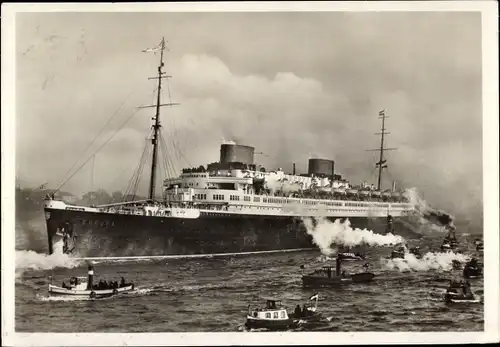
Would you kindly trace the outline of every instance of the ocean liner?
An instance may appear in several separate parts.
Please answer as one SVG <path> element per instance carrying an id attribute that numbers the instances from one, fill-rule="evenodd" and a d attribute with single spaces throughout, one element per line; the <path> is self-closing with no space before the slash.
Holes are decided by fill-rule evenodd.
<path id="1" fill-rule="evenodd" d="M 79 206 L 56 198 L 56 190 L 45 198 L 44 205 L 48 239 L 49 253 L 62 246 L 62 251 L 77 256 L 135 256 L 209 254 L 290 250 L 315 247 L 303 223 L 303 218 L 320 217 L 330 219 L 349 219 L 351 227 L 368 228 L 377 232 L 391 231 L 393 218 L 401 219 L 414 214 L 415 207 L 402 191 L 396 191 L 395 186 L 387 190 L 381 190 L 381 178 L 383 170 L 387 165 L 384 155 L 385 118 L 385 111 L 380 111 L 379 116 L 382 122 L 381 139 L 378 162 L 378 181 L 376 186 L 364 183 L 355 187 L 335 171 L 334 160 L 318 159 L 309 159 L 308 174 L 296 174 L 293 163 L 293 172 L 287 173 L 281 169 L 270 171 L 254 163 L 255 148 L 231 142 L 223 143 L 220 148 L 220 161 L 204 167 L 185 168 L 178 177 L 164 179 L 161 198 L 156 198 L 155 191 L 160 134 L 160 108 L 173 103 L 161 103 L 162 80 L 169 77 L 163 71 L 163 56 L 166 46 L 164 38 L 157 48 L 145 50 L 159 52 L 160 62 L 158 67 L 156 104 L 149 106 L 156 110 L 153 120 L 151 145 L 152 151 L 148 199 L 95 206 Z"/>

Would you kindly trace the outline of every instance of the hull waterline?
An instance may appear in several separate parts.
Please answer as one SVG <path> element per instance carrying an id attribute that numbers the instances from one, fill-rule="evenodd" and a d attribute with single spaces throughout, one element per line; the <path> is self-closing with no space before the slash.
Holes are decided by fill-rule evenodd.
<path id="1" fill-rule="evenodd" d="M 198 218 L 160 218 L 152 216 L 108 214 L 84 211 L 60 209 L 52 209 L 45 207 L 49 253 L 53 253 L 57 244 L 63 244 L 63 252 L 79 257 L 107 257 L 211 254 L 290 250 L 294 249 L 317 248 L 300 218 L 287 216 L 229 215 L 222 214 L 202 215 Z M 355 217 L 349 219 L 353 228 L 368 228 L 378 233 L 384 233 L 386 226 L 386 218 L 371 218 Z M 339 218 L 328 218 L 332 221 Z"/>

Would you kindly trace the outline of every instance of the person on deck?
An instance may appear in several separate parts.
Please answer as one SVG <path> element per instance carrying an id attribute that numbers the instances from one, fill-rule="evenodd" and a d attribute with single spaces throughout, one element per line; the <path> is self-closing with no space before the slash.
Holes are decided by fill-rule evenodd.
<path id="1" fill-rule="evenodd" d="M 302 316 L 302 312 L 300 306 L 301 305 L 297 305 L 294 312 L 296 317 L 300 317 Z"/>
<path id="2" fill-rule="evenodd" d="M 124 287 L 126 283 L 125 284 L 125 280 L 124 277 L 121 277 L 120 287 Z"/>

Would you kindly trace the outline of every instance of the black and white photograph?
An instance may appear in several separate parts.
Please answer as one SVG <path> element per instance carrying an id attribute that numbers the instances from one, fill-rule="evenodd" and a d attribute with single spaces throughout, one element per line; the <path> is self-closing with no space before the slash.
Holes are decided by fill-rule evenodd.
<path id="1" fill-rule="evenodd" d="M 308 2 L 125 4 L 2 4 L 2 311 L 3 337 L 13 345 L 64 344 L 148 345 L 149 339 L 132 333 L 165 333 L 165 338 L 151 337 L 156 344 L 280 344 L 425 343 L 499 342 L 498 27 L 498 10 L 494 1 L 307 3 Z"/>

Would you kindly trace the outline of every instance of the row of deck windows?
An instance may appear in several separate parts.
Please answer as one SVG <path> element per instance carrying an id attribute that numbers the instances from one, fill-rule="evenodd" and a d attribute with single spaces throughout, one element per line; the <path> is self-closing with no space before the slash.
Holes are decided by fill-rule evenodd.
<path id="1" fill-rule="evenodd" d="M 274 312 L 273 314 L 273 318 L 275 318 L 275 319 L 279 318 L 279 314 L 278 312 Z M 268 311 L 265 315 L 266 318 L 270 319 L 271 317 L 271 313 L 269 312 Z M 285 318 L 285 312 L 282 311 L 281 314 L 281 318 Z"/>
<path id="2" fill-rule="evenodd" d="M 288 203 L 293 203 L 288 199 L 284 198 L 271 198 L 263 197 L 262 200 L 263 203 L 275 203 L 279 204 Z M 368 207 L 372 205 L 363 203 L 350 203 L 346 202 L 344 206 L 355 207 Z M 222 194 L 213 194 L 212 199 L 216 201 L 224 201 L 226 197 Z M 335 202 L 325 201 L 320 203 L 329 206 L 342 206 L 342 202 Z M 316 205 L 321 202 L 309 200 L 303 200 L 302 203 L 308 205 Z M 207 194 L 195 194 L 195 199 L 206 200 L 207 198 Z M 230 201 L 240 201 L 240 196 L 236 195 L 230 195 Z M 251 196 L 243 196 L 243 201 L 247 202 L 251 202 Z M 260 197 L 254 195 L 253 202 L 261 202 Z M 408 207 L 404 204 L 393 204 L 393 207 Z M 388 204 L 379 204 L 378 207 L 388 207 Z"/>

